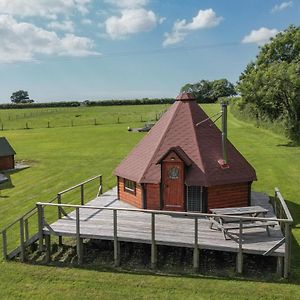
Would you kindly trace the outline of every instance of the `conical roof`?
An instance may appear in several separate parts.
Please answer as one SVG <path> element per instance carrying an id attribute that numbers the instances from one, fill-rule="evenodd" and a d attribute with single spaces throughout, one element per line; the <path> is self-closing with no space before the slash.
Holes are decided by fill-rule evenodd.
<path id="1" fill-rule="evenodd" d="M 228 140 L 227 144 L 228 162 L 229 168 L 222 168 L 218 162 L 222 157 L 222 135 L 220 131 L 217 127 L 210 119 L 197 127 L 196 124 L 208 118 L 207 114 L 202 110 L 196 102 L 190 95 L 183 94 L 178 97 L 176 101 L 148 133 L 121 163 L 115 170 L 114 175 L 121 177 L 140 183 L 160 183 L 161 179 L 161 167 L 158 160 L 172 148 L 180 148 L 190 160 L 191 164 L 187 168 L 185 183 L 189 186 L 209 186 L 241 182 L 247 182 L 256 180 L 256 174 L 254 169 L 234 146 Z"/>

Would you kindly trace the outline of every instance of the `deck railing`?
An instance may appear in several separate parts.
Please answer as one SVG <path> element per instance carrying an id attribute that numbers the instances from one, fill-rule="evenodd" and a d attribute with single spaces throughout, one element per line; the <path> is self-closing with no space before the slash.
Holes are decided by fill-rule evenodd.
<path id="1" fill-rule="evenodd" d="M 38 212 L 37 205 L 30 210 L 18 218 L 10 224 L 4 228 L 1 232 L 2 238 L 2 243 L 3 259 L 10 259 L 19 254 L 20 252 L 20 260 L 23 261 L 25 260 L 25 248 L 34 242 L 38 240 L 39 237 L 37 231 L 31 232 L 36 222 L 33 225 L 33 218 L 36 217 L 40 218 Z M 95 180 L 99 180 L 99 185 L 98 190 L 96 196 L 102 195 L 103 187 L 102 175 L 98 175 L 94 177 L 80 183 L 67 189 L 60 192 L 53 198 L 47 203 L 52 205 L 56 200 L 59 205 L 62 199 L 62 195 L 67 193 L 79 187 L 81 192 L 80 202 L 83 206 L 86 199 L 85 198 L 84 189 L 86 184 L 90 182 Z M 9 250 L 8 236 L 10 232 L 15 234 L 16 230 L 15 226 L 19 227 L 18 233 L 19 235 L 19 246 L 13 250 Z M 62 210 L 58 207 L 58 217 L 62 218 Z M 61 237 L 59 240 L 61 241 Z"/>
<path id="2" fill-rule="evenodd" d="M 87 237 L 81 233 L 80 220 L 80 210 L 84 209 L 105 210 L 112 211 L 113 228 L 114 256 L 115 265 L 119 265 L 120 261 L 120 249 L 118 231 L 118 213 L 123 211 L 145 213 L 151 215 L 151 231 L 150 235 L 151 243 L 151 266 L 155 268 L 157 261 L 156 220 L 156 215 L 165 215 L 183 218 L 190 218 L 194 219 L 194 226 L 193 265 L 196 270 L 199 266 L 198 223 L 199 219 L 216 218 L 225 218 L 239 223 L 238 245 L 237 258 L 237 270 L 240 274 L 242 271 L 243 259 L 243 226 L 244 222 L 254 222 L 258 221 L 265 222 L 269 222 L 274 221 L 283 224 L 284 229 L 283 233 L 284 237 L 279 243 L 267 251 L 264 255 L 269 255 L 285 243 L 285 247 L 284 262 L 281 257 L 278 257 L 278 271 L 282 273 L 282 266 L 284 266 L 283 273 L 285 278 L 288 277 L 290 270 L 290 262 L 291 254 L 290 250 L 291 232 L 291 225 L 293 220 L 283 198 L 277 188 L 276 190 L 277 196 L 280 197 L 280 203 L 282 203 L 282 208 L 285 213 L 285 217 L 283 218 L 276 217 L 272 218 L 262 217 L 239 216 L 204 213 L 180 212 L 138 209 L 134 208 L 120 208 L 100 206 L 47 203 L 38 202 L 37 206 L 39 214 L 39 243 L 42 250 L 43 240 L 45 237 L 46 244 L 47 258 L 50 254 L 50 240 L 49 233 L 45 234 L 44 229 L 46 227 L 50 227 L 45 218 L 44 211 L 45 207 L 57 207 L 58 209 L 73 208 L 76 212 L 75 216 L 76 232 L 75 232 L 77 244 L 78 263 L 81 263 L 83 259 L 83 254 L 82 250 L 83 246 L 83 237 Z"/>

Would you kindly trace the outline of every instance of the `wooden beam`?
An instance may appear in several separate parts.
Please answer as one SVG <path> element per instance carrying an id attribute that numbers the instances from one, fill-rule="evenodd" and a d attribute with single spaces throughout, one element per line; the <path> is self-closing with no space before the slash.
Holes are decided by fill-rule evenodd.
<path id="1" fill-rule="evenodd" d="M 99 188 L 99 194 L 100 196 L 103 192 L 103 182 L 102 175 L 100 175 L 99 180 L 100 187 Z"/>
<path id="2" fill-rule="evenodd" d="M 80 212 L 78 206 L 76 209 L 76 243 L 77 251 L 78 263 L 79 265 L 82 264 L 83 260 L 83 240 L 80 236 Z"/>
<path id="3" fill-rule="evenodd" d="M 22 218 L 21 217 L 19 222 L 20 228 L 20 258 L 21 262 L 24 262 L 25 260 L 25 249 L 24 232 L 24 219 Z"/>
<path id="4" fill-rule="evenodd" d="M 151 268 L 154 269 L 157 267 L 157 247 L 155 239 L 155 213 L 152 213 L 151 216 Z"/>
<path id="5" fill-rule="evenodd" d="M 242 230 L 243 230 L 242 224 L 242 220 L 240 220 L 239 225 L 239 249 L 237 254 L 236 265 L 237 273 L 241 274 L 243 271 L 243 260 L 242 243 L 243 234 Z"/>
<path id="6" fill-rule="evenodd" d="M 114 242 L 114 262 L 115 266 L 119 266 L 120 264 L 120 244 L 118 240 L 117 217 L 117 211 L 115 208 L 113 211 L 113 224 Z"/>
<path id="7" fill-rule="evenodd" d="M 46 258 L 45 256 L 46 263 L 49 263 L 51 260 L 51 235 L 45 235 L 45 239 L 46 253 Z"/>
<path id="8" fill-rule="evenodd" d="M 43 205 L 39 204 L 37 204 L 38 216 L 38 220 L 39 236 L 39 251 L 42 251 L 43 249 L 43 230 L 44 224 L 43 209 Z"/>
<path id="9" fill-rule="evenodd" d="M 58 219 L 61 219 L 62 217 L 62 210 L 61 212 L 62 207 L 60 206 L 58 206 Z M 59 192 L 57 195 L 57 204 L 61 204 L 61 195 Z M 62 240 L 62 236 L 60 236 L 58 237 L 59 243 L 58 241 L 60 247 L 61 245 L 62 247 L 63 242 Z"/>
<path id="10" fill-rule="evenodd" d="M 199 268 L 199 256 L 198 239 L 198 219 L 197 216 L 194 220 L 194 242 L 193 259 L 193 266 L 194 270 L 198 270 Z"/>
<path id="11" fill-rule="evenodd" d="M 84 184 L 81 184 L 80 188 L 81 200 L 81 205 L 84 205 Z"/>
<path id="12" fill-rule="evenodd" d="M 277 273 L 281 278 L 283 275 L 283 257 L 279 257 L 281 256 L 277 257 Z"/>
<path id="13" fill-rule="evenodd" d="M 3 252 L 3 257 L 6 261 L 7 259 L 7 234 L 6 230 L 3 230 L 2 233 L 2 240 L 3 250 L 2 248 Z"/>
<path id="14" fill-rule="evenodd" d="M 25 241 L 27 242 L 29 239 L 29 225 L 27 217 L 25 220 L 24 218 L 24 222 L 25 236 Z"/>
<path id="15" fill-rule="evenodd" d="M 289 223 L 285 223 L 284 236 L 285 234 L 285 246 L 284 265 L 284 278 L 288 278 L 289 277 L 290 269 L 291 251 L 291 227 Z"/>

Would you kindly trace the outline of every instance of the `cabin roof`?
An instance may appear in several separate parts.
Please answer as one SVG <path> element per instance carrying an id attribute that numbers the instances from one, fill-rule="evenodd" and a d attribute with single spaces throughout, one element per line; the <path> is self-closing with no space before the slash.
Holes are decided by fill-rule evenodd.
<path id="1" fill-rule="evenodd" d="M 185 183 L 190 186 L 208 186 L 251 181 L 256 180 L 256 174 L 254 169 L 234 146 L 228 140 L 227 144 L 228 162 L 229 168 L 223 169 L 218 162 L 222 157 L 222 136 L 221 132 L 215 124 L 209 119 L 198 126 L 196 124 L 208 118 L 207 114 L 203 111 L 190 94 L 188 95 L 181 94 L 176 101 L 148 133 L 119 165 L 115 170 L 114 175 L 141 183 L 161 183 L 161 167 L 158 163 L 166 154 L 172 148 L 181 150 L 191 163 L 187 169 Z"/>
<path id="2" fill-rule="evenodd" d="M 5 137 L 0 137 L 0 157 L 12 155 L 15 155 L 16 153 Z"/>

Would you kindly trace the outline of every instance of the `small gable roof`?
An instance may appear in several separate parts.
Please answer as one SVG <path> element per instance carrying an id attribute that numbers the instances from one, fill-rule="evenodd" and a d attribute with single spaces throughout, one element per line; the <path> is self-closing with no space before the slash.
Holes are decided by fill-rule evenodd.
<path id="1" fill-rule="evenodd" d="M 157 164 L 160 164 L 166 157 L 170 152 L 175 152 L 178 156 L 184 163 L 186 166 L 190 166 L 192 163 L 192 162 L 186 154 L 182 149 L 182 148 L 178 146 L 176 147 L 171 147 L 157 162 Z"/>
<path id="2" fill-rule="evenodd" d="M 9 143 L 5 137 L 0 137 L 0 157 L 12 155 L 15 155 L 16 153 L 15 151 Z"/>
<path id="3" fill-rule="evenodd" d="M 185 156 L 189 159 L 191 163 L 187 170 L 185 178 L 185 183 L 189 186 L 209 186 L 251 181 L 256 180 L 256 174 L 254 169 L 234 146 L 227 140 L 228 163 L 229 168 L 223 170 L 218 162 L 222 157 L 222 133 L 214 123 L 209 119 L 207 115 L 199 106 L 191 95 L 187 95 L 181 94 L 176 101 L 148 133 L 119 165 L 115 170 L 114 175 L 121 177 L 140 183 L 161 183 L 161 169 L 158 163 L 166 154 L 172 148 L 183 152 Z M 198 126 L 195 125 L 206 119 L 209 120 Z"/>

